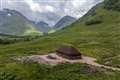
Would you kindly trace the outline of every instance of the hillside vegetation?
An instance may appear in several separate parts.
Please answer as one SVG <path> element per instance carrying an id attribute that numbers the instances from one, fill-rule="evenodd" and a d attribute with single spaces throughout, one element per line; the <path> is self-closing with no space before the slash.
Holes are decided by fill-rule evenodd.
<path id="1" fill-rule="evenodd" d="M 85 67 L 89 65 L 81 64 L 71 64 L 73 65 L 68 64 L 60 65 L 53 67 L 48 66 L 40 65 L 36 67 L 37 64 L 27 64 L 25 65 L 11 60 L 11 56 L 13 57 L 26 55 L 39 54 L 48 54 L 48 52 L 52 52 L 57 48 L 62 45 L 72 45 L 78 49 L 83 55 L 91 56 L 97 58 L 98 62 L 103 64 L 112 66 L 120 68 L 120 41 L 120 12 L 118 9 L 118 3 L 120 6 L 120 0 L 105 0 L 105 2 L 98 5 L 91 10 L 83 17 L 71 25 L 55 33 L 42 37 L 39 39 L 33 41 L 27 42 L 22 42 L 14 44 L 2 46 L 0 46 L 0 57 L 1 69 L 3 68 L 3 73 L 1 74 L 5 73 L 6 74 L 8 72 L 4 72 L 5 71 L 9 71 L 14 73 L 8 73 L 14 75 L 18 75 L 23 79 L 18 79 L 19 80 L 69 80 L 118 80 L 120 79 L 119 74 L 120 76 L 120 72 L 114 72 L 114 71 L 98 69 L 98 71 L 93 72 L 89 74 L 84 73 L 85 71 L 83 71 L 88 69 Z M 16 79 L 12 79 L 12 80 L 16 80 Z M 6 78 L 9 80 L 11 79 Z M 117 3 L 115 2 L 118 1 Z M 21 75 L 23 74 L 24 76 Z"/>
<path id="2" fill-rule="evenodd" d="M 27 36 L 20 36 L 12 35 L 4 34 L 0 34 L 0 45 L 5 45 L 12 44 L 20 42 L 24 42 L 28 41 L 26 42 L 31 41 L 40 37 L 42 37 L 38 35 L 34 36 L 36 35 L 31 36 L 33 35 Z"/>
<path id="3" fill-rule="evenodd" d="M 2 10 L 4 11 L 0 11 L 0 33 L 14 35 L 22 36 L 25 35 L 38 35 L 43 33 L 39 31 L 35 28 L 35 25 L 31 24 L 27 18 L 25 17 L 20 13 L 14 10 L 4 9 Z"/>

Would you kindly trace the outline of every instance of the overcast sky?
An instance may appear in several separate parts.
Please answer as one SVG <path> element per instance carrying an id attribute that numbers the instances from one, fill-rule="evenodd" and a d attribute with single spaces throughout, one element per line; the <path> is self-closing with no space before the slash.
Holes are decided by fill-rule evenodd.
<path id="1" fill-rule="evenodd" d="M 1 4 L 0 5 L 1 6 L 0 9 L 7 8 L 16 10 L 20 12 L 26 16 L 28 18 L 35 21 L 44 21 L 50 24 L 50 25 L 54 25 L 59 19 L 66 15 L 72 16 L 78 19 L 79 18 L 83 15 L 92 7 L 103 0 L 1 0 L 0 3 L 3 3 Z"/>

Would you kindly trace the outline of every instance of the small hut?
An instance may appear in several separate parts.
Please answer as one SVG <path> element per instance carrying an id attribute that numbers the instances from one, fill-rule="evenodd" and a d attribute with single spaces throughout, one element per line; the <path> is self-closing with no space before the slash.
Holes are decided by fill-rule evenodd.
<path id="1" fill-rule="evenodd" d="M 71 59 L 72 60 L 79 59 L 83 58 L 81 57 L 81 53 L 75 48 L 71 46 L 63 46 L 61 47 L 56 50 L 56 54 L 64 58 Z"/>

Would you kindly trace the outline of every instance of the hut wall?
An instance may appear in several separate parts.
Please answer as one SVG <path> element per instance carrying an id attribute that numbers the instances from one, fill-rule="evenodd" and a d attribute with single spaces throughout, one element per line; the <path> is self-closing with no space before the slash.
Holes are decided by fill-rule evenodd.
<path id="1" fill-rule="evenodd" d="M 57 51 L 57 55 L 62 57 L 65 58 L 72 60 L 79 59 L 83 58 L 80 56 L 74 56 L 66 55 L 63 53 L 58 53 Z"/>

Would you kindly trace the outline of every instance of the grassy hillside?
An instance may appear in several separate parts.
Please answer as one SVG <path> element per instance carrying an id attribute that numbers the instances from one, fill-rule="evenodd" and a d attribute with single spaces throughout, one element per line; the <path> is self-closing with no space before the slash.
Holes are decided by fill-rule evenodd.
<path id="1" fill-rule="evenodd" d="M 15 35 L 20 35 L 18 36 L 25 35 L 30 35 L 39 34 L 40 33 L 35 27 L 35 25 L 32 25 L 27 18 L 26 18 L 20 13 L 14 10 L 5 9 L 2 11 L 0 11 L 0 33 L 8 34 Z"/>
<path id="2" fill-rule="evenodd" d="M 27 41 L 25 42 L 31 41 L 40 37 L 40 36 L 37 35 L 35 36 L 36 35 L 32 36 L 33 35 L 27 36 L 20 36 L 12 35 L 4 34 L 0 34 L 0 45 L 3 45 L 1 46 L 6 45 L 20 42 L 24 42 Z"/>
<path id="3" fill-rule="evenodd" d="M 45 66 L 41 65 L 37 67 L 33 64 L 29 64 L 23 65 L 12 60 L 11 57 L 21 56 L 22 55 L 41 54 L 47 54 L 48 52 L 52 52 L 58 47 L 62 45 L 72 45 L 79 49 L 81 53 L 85 55 L 90 56 L 97 58 L 98 62 L 104 64 L 109 65 L 120 68 L 120 19 L 120 12 L 118 9 L 114 8 L 106 8 L 107 3 L 106 1 L 104 6 L 104 3 L 103 3 L 97 6 L 91 10 L 93 12 L 90 12 L 82 18 L 76 22 L 64 29 L 52 34 L 42 37 L 39 39 L 32 41 L 13 44 L 10 45 L 0 46 L 0 58 L 1 68 L 5 67 L 4 68 L 11 72 L 13 71 L 14 74 L 23 77 L 23 80 L 33 80 L 82 80 L 118 80 L 120 79 L 119 74 L 120 76 L 120 72 L 116 72 L 112 71 L 99 69 L 97 72 L 94 72 L 90 74 L 83 73 L 85 72 L 83 68 L 87 69 L 84 64 L 60 65 L 53 67 L 47 66 L 47 69 Z M 116 6 L 116 4 L 115 4 L 111 6 Z M 24 74 L 24 76 L 21 75 Z M 110 1 L 112 0 L 107 0 Z"/>
<path id="4" fill-rule="evenodd" d="M 73 17 L 69 16 L 65 16 L 59 20 L 53 27 L 54 29 L 58 30 L 63 28 L 71 24 L 77 20 Z"/>
<path id="5" fill-rule="evenodd" d="M 120 23 L 119 25 L 120 17 L 120 12 L 115 10 L 111 10 L 105 9 L 103 4 L 97 6 L 95 11 L 93 12 L 96 13 L 88 16 L 85 16 L 81 19 L 76 22 L 70 26 L 67 27 L 62 30 L 55 33 L 41 38 L 34 41 L 22 43 L 15 44 L 13 45 L 1 46 L 0 48 L 2 53 L 7 54 L 13 53 L 16 54 L 31 54 L 35 52 L 38 53 L 45 53 L 53 51 L 58 47 L 61 45 L 65 44 L 69 44 L 74 46 L 80 50 L 83 54 L 96 57 L 99 60 L 104 60 L 107 58 L 108 58 L 119 55 L 120 53 L 119 49 L 120 41 L 119 42 L 120 36 L 119 38 L 120 32 Z M 3 49 L 4 47 L 4 51 Z"/>
<path id="6" fill-rule="evenodd" d="M 5 68 L 0 68 L 0 79 L 3 80 L 119 80 L 120 78 L 119 76 L 120 74 L 119 72 L 109 71 L 107 71 L 107 70 L 94 67 L 83 64 L 66 64 L 54 66 L 42 65 L 34 64 L 36 63 L 21 64 L 11 63 L 13 64 L 8 64 L 3 67 Z"/>

